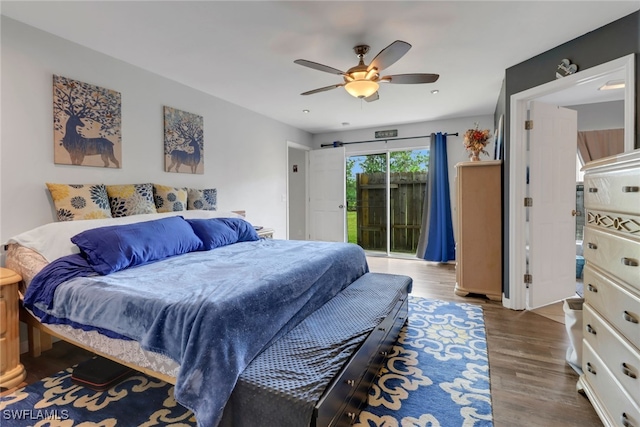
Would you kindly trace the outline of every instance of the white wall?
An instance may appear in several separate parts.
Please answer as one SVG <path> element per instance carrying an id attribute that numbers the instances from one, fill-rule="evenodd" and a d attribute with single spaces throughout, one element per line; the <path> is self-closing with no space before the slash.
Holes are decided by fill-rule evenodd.
<path id="1" fill-rule="evenodd" d="M 286 210 L 287 140 L 310 146 L 312 141 L 310 134 L 110 57 L 17 22 L 3 16 L 1 23 L 1 113 L 2 123 L 0 149 L 0 243 L 17 234 L 55 219 L 53 206 L 44 183 L 94 183 L 117 184 L 151 182 L 169 185 L 203 188 L 217 187 L 219 210 L 246 210 L 250 222 L 275 229 L 275 238 L 286 237 Z M 58 165 L 53 164 L 52 74 L 60 75 L 120 92 L 122 97 L 122 169 Z M 163 137 L 163 106 L 169 106 L 200 115 L 204 117 L 205 171 L 203 175 L 164 172 Z"/>
<path id="2" fill-rule="evenodd" d="M 469 160 L 469 153 L 465 151 L 463 144 L 463 135 L 466 130 L 473 128 L 475 123 L 479 124 L 479 129 L 490 129 L 492 137 L 486 149 L 490 154 L 489 156 L 481 155 L 481 160 L 493 160 L 494 152 L 494 145 L 493 138 L 495 134 L 493 127 L 494 120 L 492 115 L 477 116 L 389 126 L 313 135 L 313 149 L 320 149 L 322 144 L 329 144 L 335 141 L 346 142 L 375 140 L 375 131 L 379 130 L 398 129 L 398 138 L 425 136 L 438 132 L 447 133 L 458 133 L 460 136 L 447 136 L 447 156 L 449 167 L 449 180 L 452 215 L 456 213 L 455 180 L 455 164 Z M 406 149 L 424 147 L 428 147 L 430 138 L 413 139 L 384 142 L 378 141 L 369 143 L 351 144 L 345 145 L 345 151 L 347 155 L 380 152 L 380 150 Z M 456 226 L 454 221 L 454 231 Z"/>

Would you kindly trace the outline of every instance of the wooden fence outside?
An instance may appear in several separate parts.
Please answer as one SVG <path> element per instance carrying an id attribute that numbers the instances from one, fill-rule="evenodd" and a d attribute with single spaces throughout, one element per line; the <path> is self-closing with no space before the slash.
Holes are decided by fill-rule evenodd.
<path id="1" fill-rule="evenodd" d="M 425 190 L 427 179 L 427 172 L 399 172 L 390 174 L 390 221 L 391 231 L 390 235 L 391 243 L 390 248 L 391 252 L 412 253 L 416 252 L 421 227 Z M 366 250 L 386 251 L 386 173 L 358 173 L 356 179 L 357 243 Z"/>

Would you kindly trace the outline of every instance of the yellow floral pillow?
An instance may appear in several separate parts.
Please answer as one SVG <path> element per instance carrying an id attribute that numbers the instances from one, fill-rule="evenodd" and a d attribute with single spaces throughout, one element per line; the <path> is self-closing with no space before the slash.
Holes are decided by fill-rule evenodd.
<path id="1" fill-rule="evenodd" d="M 54 203 L 58 220 L 65 221 L 106 218 L 112 217 L 105 185 L 101 184 L 81 184 L 77 185 L 46 183 Z"/>
<path id="2" fill-rule="evenodd" d="M 158 213 L 167 212 L 183 211 L 187 209 L 187 188 L 178 188 L 154 184 L 153 188 L 155 205 Z"/>
<path id="3" fill-rule="evenodd" d="M 153 198 L 153 186 L 151 183 L 145 184 L 110 185 L 106 186 L 112 217 L 120 217 L 141 214 L 155 213 L 157 212 Z"/>

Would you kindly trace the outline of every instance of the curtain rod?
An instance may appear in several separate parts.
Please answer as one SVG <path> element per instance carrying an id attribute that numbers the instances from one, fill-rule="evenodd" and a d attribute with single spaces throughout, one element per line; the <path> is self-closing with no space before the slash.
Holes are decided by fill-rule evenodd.
<path id="1" fill-rule="evenodd" d="M 432 135 L 427 135 L 423 136 L 405 137 L 386 139 L 379 139 L 358 141 L 348 142 L 335 141 L 332 143 L 325 144 L 321 144 L 321 147 L 340 147 L 344 145 L 353 144 L 365 143 L 372 142 L 378 142 L 382 141 L 385 142 L 397 140 L 415 139 L 422 138 L 430 138 Z M 458 132 L 454 133 L 445 133 L 444 136 L 459 136 Z"/>

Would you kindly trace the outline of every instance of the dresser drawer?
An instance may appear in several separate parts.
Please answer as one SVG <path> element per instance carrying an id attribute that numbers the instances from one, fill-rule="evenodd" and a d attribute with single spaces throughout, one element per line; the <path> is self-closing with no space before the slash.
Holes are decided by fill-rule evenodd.
<path id="1" fill-rule="evenodd" d="M 587 225 L 584 229 L 583 251 L 586 263 L 592 263 L 613 276 L 623 280 L 632 287 L 640 289 L 640 241 L 621 236 L 621 235 L 604 231 Z"/>
<path id="2" fill-rule="evenodd" d="M 637 404 L 640 404 L 640 354 L 636 348 L 623 338 L 596 312 L 586 303 L 583 310 L 583 328 L 584 340 L 590 344 L 593 349 L 606 365 L 618 381 L 635 400 Z"/>
<path id="3" fill-rule="evenodd" d="M 640 298 L 639 294 L 618 285 L 595 267 L 587 265 L 584 270 L 584 296 L 587 303 L 606 319 L 610 323 L 636 347 L 640 349 Z"/>
<path id="4" fill-rule="evenodd" d="M 636 168 L 632 169 L 599 173 L 586 174 L 584 180 L 584 202 L 585 208 L 590 209 L 602 210 L 628 213 L 633 214 L 640 213 L 640 170 Z"/>
<path id="5" fill-rule="evenodd" d="M 600 358 L 596 354 L 593 348 L 586 342 L 583 343 L 583 367 L 584 373 L 582 378 L 586 383 L 588 390 L 594 396 L 589 396 L 592 401 L 595 397 L 594 406 L 601 417 L 608 421 L 607 425 L 640 427 L 640 409 L 628 394 L 624 391 Z"/>

